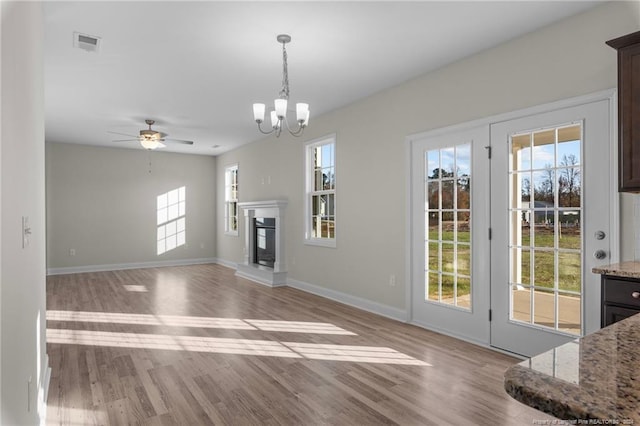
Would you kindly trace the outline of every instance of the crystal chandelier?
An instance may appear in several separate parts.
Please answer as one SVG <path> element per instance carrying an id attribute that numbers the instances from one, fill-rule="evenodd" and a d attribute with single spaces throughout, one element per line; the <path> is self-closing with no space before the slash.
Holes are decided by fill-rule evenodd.
<path id="1" fill-rule="evenodd" d="M 285 45 L 291 41 L 291 37 L 286 34 L 277 35 L 277 42 L 282 43 L 283 59 L 283 66 L 282 87 L 279 93 L 279 98 L 274 101 L 274 110 L 270 111 L 271 121 L 271 130 L 263 130 L 261 125 L 264 121 L 265 111 L 265 104 L 261 103 L 253 103 L 254 120 L 256 121 L 259 131 L 265 134 L 270 134 L 275 132 L 276 137 L 279 137 L 283 128 L 286 127 L 290 134 L 294 136 L 301 136 L 308 124 L 309 118 L 309 105 L 306 103 L 296 103 L 296 116 L 297 128 L 293 129 L 290 128 L 286 117 L 289 94 L 289 88 L 287 62 L 287 54 Z"/>

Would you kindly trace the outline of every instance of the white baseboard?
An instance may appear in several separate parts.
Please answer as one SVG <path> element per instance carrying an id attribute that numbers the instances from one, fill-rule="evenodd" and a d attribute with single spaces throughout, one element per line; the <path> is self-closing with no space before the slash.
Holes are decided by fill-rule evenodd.
<path id="1" fill-rule="evenodd" d="M 218 264 L 227 267 L 231 269 L 237 270 L 237 265 L 239 265 L 235 262 L 230 261 L 225 259 L 217 258 L 214 260 L 216 261 L 214 262 Z"/>
<path id="2" fill-rule="evenodd" d="M 182 266 L 200 264 L 219 263 L 219 260 L 215 258 L 199 258 L 195 259 L 185 259 L 143 262 L 130 263 L 114 264 L 93 265 L 73 267 L 51 268 L 47 268 L 47 275 L 52 275 L 69 274 L 89 272 L 113 271 L 118 270 L 135 269 L 172 266 Z"/>
<path id="3" fill-rule="evenodd" d="M 287 279 L 288 286 L 332 300 L 347 305 L 402 322 L 406 322 L 407 314 L 405 310 L 400 309 L 389 306 L 334 290 L 308 283 L 291 279 Z"/>

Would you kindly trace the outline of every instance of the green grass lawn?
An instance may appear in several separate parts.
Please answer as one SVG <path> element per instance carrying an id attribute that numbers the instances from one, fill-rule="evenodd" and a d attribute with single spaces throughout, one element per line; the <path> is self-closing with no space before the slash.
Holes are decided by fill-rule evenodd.
<path id="1" fill-rule="evenodd" d="M 531 249 L 534 253 L 534 278 L 536 286 L 554 289 L 554 236 L 552 230 L 541 228 L 536 228 L 534 236 L 534 247 L 530 246 L 531 241 L 529 228 L 523 229 L 522 246 L 531 248 L 521 250 L 521 261 L 522 271 L 521 284 L 531 285 Z M 464 244 L 454 244 L 454 231 L 442 231 L 442 272 L 470 275 L 471 256 L 469 243 L 471 234 L 467 231 L 458 232 L 458 242 Z M 577 253 L 558 252 L 558 290 L 581 292 L 581 254 Z M 565 230 L 558 238 L 558 249 L 581 249 L 581 240 L 579 234 Z M 428 269 L 432 271 L 440 270 L 438 254 L 439 242 L 429 241 Z M 454 292 L 454 276 L 442 274 L 442 298 L 452 297 Z M 429 273 L 429 297 L 437 300 L 438 290 L 438 273 Z M 457 286 L 459 296 L 470 293 L 470 281 L 466 278 L 459 276 Z M 428 237 L 432 240 L 438 240 L 438 230 L 430 230 Z M 454 255 L 456 248 L 458 257 L 457 270 L 454 270 Z"/>

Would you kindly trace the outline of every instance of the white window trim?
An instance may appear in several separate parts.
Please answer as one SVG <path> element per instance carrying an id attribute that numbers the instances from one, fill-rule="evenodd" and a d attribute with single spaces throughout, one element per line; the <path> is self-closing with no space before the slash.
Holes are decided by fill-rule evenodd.
<path id="1" fill-rule="evenodd" d="M 304 202 L 304 244 L 308 245 L 331 248 L 336 248 L 337 237 L 338 233 L 338 223 L 337 219 L 338 215 L 337 189 L 333 189 L 334 199 L 334 215 L 335 219 L 334 232 L 334 238 L 310 238 L 312 225 L 311 220 L 311 204 L 310 195 L 313 182 L 311 171 L 313 168 L 312 148 L 329 143 L 333 143 L 334 147 L 334 174 L 336 174 L 337 166 L 337 154 L 336 156 L 337 141 L 336 134 L 334 133 L 306 142 L 304 148 L 305 165 L 304 169 L 305 177 L 304 194 L 303 198 Z"/>
<path id="2" fill-rule="evenodd" d="M 228 204 L 231 200 L 227 200 L 227 190 L 228 184 L 227 180 L 229 171 L 234 170 L 239 171 L 238 163 L 228 164 L 230 165 L 225 166 L 224 179 L 224 234 L 229 236 L 233 236 L 237 237 L 239 234 L 239 206 L 237 206 L 236 211 L 237 215 L 236 222 L 236 230 L 230 230 L 229 227 Z M 234 201 L 238 204 L 238 198 Z"/>

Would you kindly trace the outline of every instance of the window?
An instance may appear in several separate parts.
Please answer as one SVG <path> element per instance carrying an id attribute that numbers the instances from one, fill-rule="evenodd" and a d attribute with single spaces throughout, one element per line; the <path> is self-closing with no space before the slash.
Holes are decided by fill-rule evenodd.
<path id="1" fill-rule="evenodd" d="M 238 235 L 238 165 L 236 164 L 225 168 L 225 233 L 231 235 Z"/>
<path id="2" fill-rule="evenodd" d="M 186 242 L 186 189 L 184 186 L 157 196 L 157 256 L 165 253 L 185 244 Z"/>
<path id="3" fill-rule="evenodd" d="M 332 247 L 336 246 L 336 186 L 335 163 L 335 134 L 328 137 L 309 142 L 306 147 L 306 171 L 305 224 L 305 243 Z"/>
<path id="4" fill-rule="evenodd" d="M 471 144 L 463 144 L 434 150 L 427 151 L 425 158 L 425 228 L 427 232 L 425 240 L 425 250 L 427 262 L 425 270 L 426 300 L 455 306 L 465 309 L 471 309 L 471 179 Z"/>

